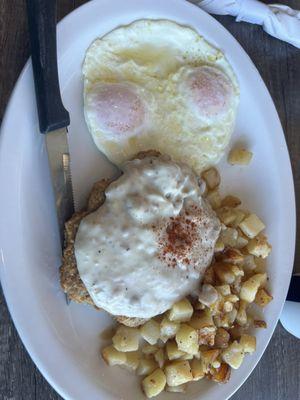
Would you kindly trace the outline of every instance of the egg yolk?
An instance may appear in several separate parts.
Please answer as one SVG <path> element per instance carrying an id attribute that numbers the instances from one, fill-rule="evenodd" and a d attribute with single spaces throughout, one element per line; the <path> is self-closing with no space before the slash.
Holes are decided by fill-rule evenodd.
<path id="1" fill-rule="evenodd" d="M 93 113 L 97 123 L 101 129 L 110 133 L 117 134 L 125 134 L 135 132 L 137 128 L 141 126 L 145 117 L 145 112 L 143 103 L 133 88 L 126 84 L 112 83 L 100 83 L 94 87 L 93 92 L 89 93 L 87 100 L 90 110 Z"/>
<path id="2" fill-rule="evenodd" d="M 232 96 L 233 96 L 233 89 L 231 83 L 225 74 L 216 68 L 209 66 L 202 66 L 197 68 L 189 74 L 185 83 L 185 89 L 189 97 L 197 111 L 201 116 L 212 117 L 224 114 L 229 109 Z"/>

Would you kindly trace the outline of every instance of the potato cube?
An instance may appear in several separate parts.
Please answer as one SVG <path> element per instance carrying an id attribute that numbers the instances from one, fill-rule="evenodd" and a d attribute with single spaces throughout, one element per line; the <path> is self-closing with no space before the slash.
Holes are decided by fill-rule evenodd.
<path id="1" fill-rule="evenodd" d="M 223 285 L 215 286 L 215 288 L 219 293 L 222 297 L 227 296 L 231 294 L 231 292 L 230 285 L 226 284 Z"/>
<path id="2" fill-rule="evenodd" d="M 256 337 L 251 335 L 246 334 L 242 334 L 239 342 L 242 346 L 245 353 L 253 353 L 256 349 Z"/>
<path id="3" fill-rule="evenodd" d="M 272 247 L 268 242 L 266 237 L 263 235 L 259 235 L 250 241 L 247 246 L 247 249 L 249 253 L 257 257 L 266 258 L 270 254 Z"/>
<path id="4" fill-rule="evenodd" d="M 219 208 L 221 205 L 221 198 L 220 194 L 218 190 L 214 190 L 209 192 L 208 193 L 206 197 L 206 198 L 209 203 L 214 210 Z"/>
<path id="5" fill-rule="evenodd" d="M 233 308 L 233 310 L 226 314 L 226 318 L 228 323 L 228 325 L 230 328 L 235 321 L 237 317 L 238 312 L 236 308 Z"/>
<path id="6" fill-rule="evenodd" d="M 134 351 L 138 350 L 140 334 L 139 329 L 135 328 L 127 327 L 123 325 L 120 325 L 112 339 L 112 341 L 114 346 L 117 350 L 125 352 Z"/>
<path id="7" fill-rule="evenodd" d="M 222 257 L 222 261 L 228 263 L 237 264 L 241 264 L 244 260 L 244 255 L 237 249 L 233 248 L 229 248 L 223 253 Z"/>
<path id="8" fill-rule="evenodd" d="M 152 359 L 151 358 L 147 359 L 143 358 L 139 361 L 139 363 L 136 373 L 137 371 L 137 375 L 143 376 L 141 375 L 147 375 L 151 374 L 154 370 L 158 368 L 158 366 L 156 362 Z"/>
<path id="9" fill-rule="evenodd" d="M 176 342 L 174 341 L 176 340 L 171 340 L 167 342 L 166 346 L 166 350 L 167 356 L 169 360 L 175 360 L 180 358 L 185 355 L 185 352 L 181 350 L 179 350 Z"/>
<path id="10" fill-rule="evenodd" d="M 168 316 L 170 321 L 180 322 L 184 322 L 189 321 L 193 313 L 193 308 L 189 300 L 185 298 L 180 301 L 174 304 L 170 310 Z"/>
<path id="11" fill-rule="evenodd" d="M 157 343 L 157 342 L 160 337 L 160 324 L 151 318 L 150 320 L 145 323 L 145 324 L 141 326 L 140 331 L 141 335 L 148 343 L 153 345 Z"/>
<path id="12" fill-rule="evenodd" d="M 124 365 L 128 370 L 135 371 L 138 367 L 140 359 L 140 353 L 137 351 L 133 351 L 135 352 L 127 352 L 125 353 L 126 357 L 126 361 Z"/>
<path id="13" fill-rule="evenodd" d="M 207 268 L 204 275 L 203 282 L 204 283 L 208 284 L 212 284 L 212 286 L 215 282 L 215 274 L 214 270 L 212 266 L 211 266 Z"/>
<path id="14" fill-rule="evenodd" d="M 216 275 L 221 282 L 226 284 L 230 284 L 234 283 L 235 279 L 235 274 L 232 265 L 225 263 L 224 263 L 219 262 L 214 264 L 214 270 Z"/>
<path id="15" fill-rule="evenodd" d="M 201 287 L 198 297 L 199 302 L 200 302 L 206 306 L 209 307 L 218 301 L 219 297 L 218 293 L 214 287 L 210 284 L 206 284 L 204 283 Z"/>
<path id="16" fill-rule="evenodd" d="M 223 207 L 227 207 L 234 208 L 240 205 L 241 204 L 241 200 L 237 197 L 231 195 L 227 195 L 222 201 L 222 205 Z"/>
<path id="17" fill-rule="evenodd" d="M 180 356 L 180 360 L 192 360 L 194 357 L 194 355 L 192 354 L 185 353 L 181 358 Z"/>
<path id="18" fill-rule="evenodd" d="M 151 345 L 147 343 L 142 347 L 142 353 L 147 354 L 145 355 L 150 355 L 156 353 L 159 349 L 158 345 Z"/>
<path id="19" fill-rule="evenodd" d="M 249 303 L 252 303 L 255 299 L 258 290 L 261 286 L 265 284 L 266 280 L 267 277 L 265 273 L 263 274 L 256 274 L 254 275 L 244 282 L 242 284 L 240 292 L 240 298 L 245 301 Z"/>
<path id="20" fill-rule="evenodd" d="M 239 236 L 238 236 L 235 246 L 237 249 L 241 249 L 246 248 L 244 247 L 248 244 L 248 240 L 243 237 Z"/>
<path id="21" fill-rule="evenodd" d="M 189 322 L 189 325 L 193 328 L 197 330 L 198 330 L 204 327 L 215 327 L 211 314 L 207 311 L 202 310 L 200 311 L 195 312 L 193 316 Z"/>
<path id="22" fill-rule="evenodd" d="M 183 351 L 190 354 L 196 354 L 198 351 L 198 334 L 196 330 L 190 326 L 186 324 L 181 324 L 180 328 L 176 334 L 175 339 L 179 350 Z"/>
<path id="23" fill-rule="evenodd" d="M 229 365 L 225 363 L 221 363 L 220 367 L 210 372 L 209 378 L 218 383 L 226 383 L 229 381 L 231 373 L 231 370 Z"/>
<path id="24" fill-rule="evenodd" d="M 217 214 L 220 220 L 227 226 L 234 222 L 236 218 L 235 210 L 231 208 L 225 207 L 223 207 L 217 210 Z"/>
<path id="25" fill-rule="evenodd" d="M 243 361 L 244 357 L 244 353 L 242 345 L 236 341 L 235 341 L 229 345 L 227 349 L 223 350 L 222 354 L 222 358 L 225 363 L 226 363 L 234 369 L 238 369 L 241 365 Z"/>
<path id="26" fill-rule="evenodd" d="M 158 364 L 160 368 L 162 368 L 165 362 L 165 356 L 164 349 L 163 348 L 159 349 L 154 355 L 154 358 L 155 360 Z"/>
<path id="27" fill-rule="evenodd" d="M 156 396 L 164 390 L 166 383 L 166 377 L 164 373 L 161 369 L 158 368 L 148 376 L 142 381 L 142 387 L 145 394 L 148 398 L 150 398 Z"/>
<path id="28" fill-rule="evenodd" d="M 265 273 L 267 268 L 267 262 L 266 258 L 256 257 L 254 257 L 254 262 L 256 266 L 254 270 L 255 273 Z"/>
<path id="29" fill-rule="evenodd" d="M 221 349 L 229 347 L 228 346 L 228 344 L 230 339 L 230 335 L 227 330 L 226 330 L 223 328 L 218 328 L 216 332 L 214 346 Z"/>
<path id="30" fill-rule="evenodd" d="M 254 256 L 250 254 L 244 257 L 243 267 L 245 272 L 248 273 L 250 273 L 254 271 L 256 267 L 256 264 L 254 260 Z"/>
<path id="31" fill-rule="evenodd" d="M 233 228 L 237 228 L 239 225 L 244 219 L 246 215 L 247 214 L 243 211 L 239 209 L 234 209 L 235 219 L 234 221 L 230 223 L 230 226 Z M 246 239 L 246 236 L 245 237 Z"/>
<path id="32" fill-rule="evenodd" d="M 273 298 L 266 290 L 262 288 L 263 289 L 259 289 L 257 293 L 255 298 L 255 302 L 258 306 L 263 307 L 264 307 L 271 302 Z"/>
<path id="33" fill-rule="evenodd" d="M 191 371 L 193 376 L 193 380 L 196 381 L 200 380 L 201 379 L 205 376 L 206 368 L 202 360 L 200 359 L 193 359 L 191 362 Z"/>
<path id="34" fill-rule="evenodd" d="M 110 366 L 119 365 L 124 365 L 126 362 L 126 353 L 118 351 L 111 345 L 106 347 L 101 351 L 101 353 L 102 357 L 106 363 Z"/>
<path id="35" fill-rule="evenodd" d="M 224 244 L 225 246 L 234 247 L 235 247 L 237 239 L 238 239 L 238 233 L 237 229 L 231 228 L 226 228 L 226 229 L 221 231 L 220 238 Z"/>
<path id="36" fill-rule="evenodd" d="M 242 230 L 245 235 L 252 239 L 258 235 L 265 227 L 264 223 L 254 214 L 251 214 L 243 220 L 239 225 L 240 229 Z"/>
<path id="37" fill-rule="evenodd" d="M 212 365 L 220 355 L 220 350 L 218 349 L 213 349 L 209 350 L 203 351 L 201 353 L 201 359 L 203 362 L 207 367 Z"/>
<path id="38" fill-rule="evenodd" d="M 219 186 L 220 182 L 220 177 L 219 173 L 216 168 L 210 168 L 202 173 L 202 177 L 205 181 L 207 185 L 207 187 L 211 190 Z"/>
<path id="39" fill-rule="evenodd" d="M 225 246 L 223 242 L 219 239 L 218 239 L 215 245 L 214 253 L 215 251 L 215 253 L 220 252 L 222 252 L 224 250 Z"/>
<path id="40" fill-rule="evenodd" d="M 167 385 L 165 390 L 168 392 L 177 393 L 185 393 L 186 391 L 187 385 L 185 384 L 181 384 L 183 385 L 173 386 L 169 386 Z"/>
<path id="41" fill-rule="evenodd" d="M 254 327 L 257 328 L 261 328 L 266 329 L 267 327 L 267 325 L 265 321 L 261 320 L 254 320 L 253 323 Z"/>
<path id="42" fill-rule="evenodd" d="M 238 311 L 236 316 L 236 320 L 239 325 L 243 326 L 247 324 L 247 312 L 246 314 L 247 302 L 242 300 L 240 302 Z"/>
<path id="43" fill-rule="evenodd" d="M 165 316 L 161 322 L 160 327 L 160 334 L 162 339 L 167 338 L 167 339 L 175 337 L 176 334 L 180 326 L 180 323 L 172 321 L 171 321 Z"/>
<path id="44" fill-rule="evenodd" d="M 190 366 L 189 361 L 185 360 L 175 360 L 177 361 L 173 361 L 165 367 L 165 373 L 168 386 L 177 386 L 193 380 L 193 377 Z"/>
<path id="45" fill-rule="evenodd" d="M 231 150 L 228 156 L 228 162 L 232 165 L 248 165 L 252 159 L 253 153 L 243 148 L 235 148 Z"/>

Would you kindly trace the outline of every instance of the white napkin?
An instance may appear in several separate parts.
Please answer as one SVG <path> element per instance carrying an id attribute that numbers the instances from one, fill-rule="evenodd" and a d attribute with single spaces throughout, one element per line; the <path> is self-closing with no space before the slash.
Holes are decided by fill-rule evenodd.
<path id="1" fill-rule="evenodd" d="M 275 37 L 300 48 L 300 10 L 294 10 L 287 6 L 278 4 L 267 5 L 257 0 L 203 0 L 197 3 L 201 8 L 210 13 L 221 15 L 231 15 L 236 17 L 236 21 L 243 21 L 261 25 L 266 32 Z"/>

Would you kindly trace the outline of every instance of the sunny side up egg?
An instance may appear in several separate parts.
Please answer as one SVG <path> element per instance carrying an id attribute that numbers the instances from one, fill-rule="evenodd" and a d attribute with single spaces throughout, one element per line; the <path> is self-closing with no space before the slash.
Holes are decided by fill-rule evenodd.
<path id="1" fill-rule="evenodd" d="M 239 99 L 239 87 L 234 72 L 222 52 L 211 45 L 192 29 L 167 20 L 139 20 L 127 26 L 119 27 L 101 38 L 96 39 L 87 50 L 83 66 L 84 88 L 84 108 L 87 125 L 97 147 L 114 163 L 120 166 L 125 160 L 132 159 L 138 152 L 152 149 L 168 155 L 177 161 L 185 162 L 198 173 L 219 161 L 228 143 L 234 127 Z"/>

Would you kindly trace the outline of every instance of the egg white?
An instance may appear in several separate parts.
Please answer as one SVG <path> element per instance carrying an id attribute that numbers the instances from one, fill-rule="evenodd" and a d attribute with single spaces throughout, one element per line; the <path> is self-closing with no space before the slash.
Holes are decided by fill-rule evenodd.
<path id="1" fill-rule="evenodd" d="M 165 20 L 139 20 L 127 26 L 120 27 L 93 42 L 87 51 L 83 66 L 85 115 L 88 127 L 96 145 L 111 161 L 120 166 L 123 162 L 134 157 L 140 151 L 154 149 L 171 156 L 174 160 L 187 163 L 198 173 L 209 166 L 217 163 L 221 157 L 233 131 L 239 99 L 239 86 L 233 70 L 222 52 L 211 45 L 193 29 Z M 101 83 L 121 83 L 132 85 L 145 106 L 145 121 L 135 131 L 125 135 L 111 135 L 103 130 L 93 116 L 93 106 L 89 100 L 95 86 Z M 227 112 L 220 117 L 204 118 L 198 115 L 186 98 L 182 84 L 190 72 L 203 65 L 213 66 L 226 75 L 232 85 L 233 95 Z"/>

